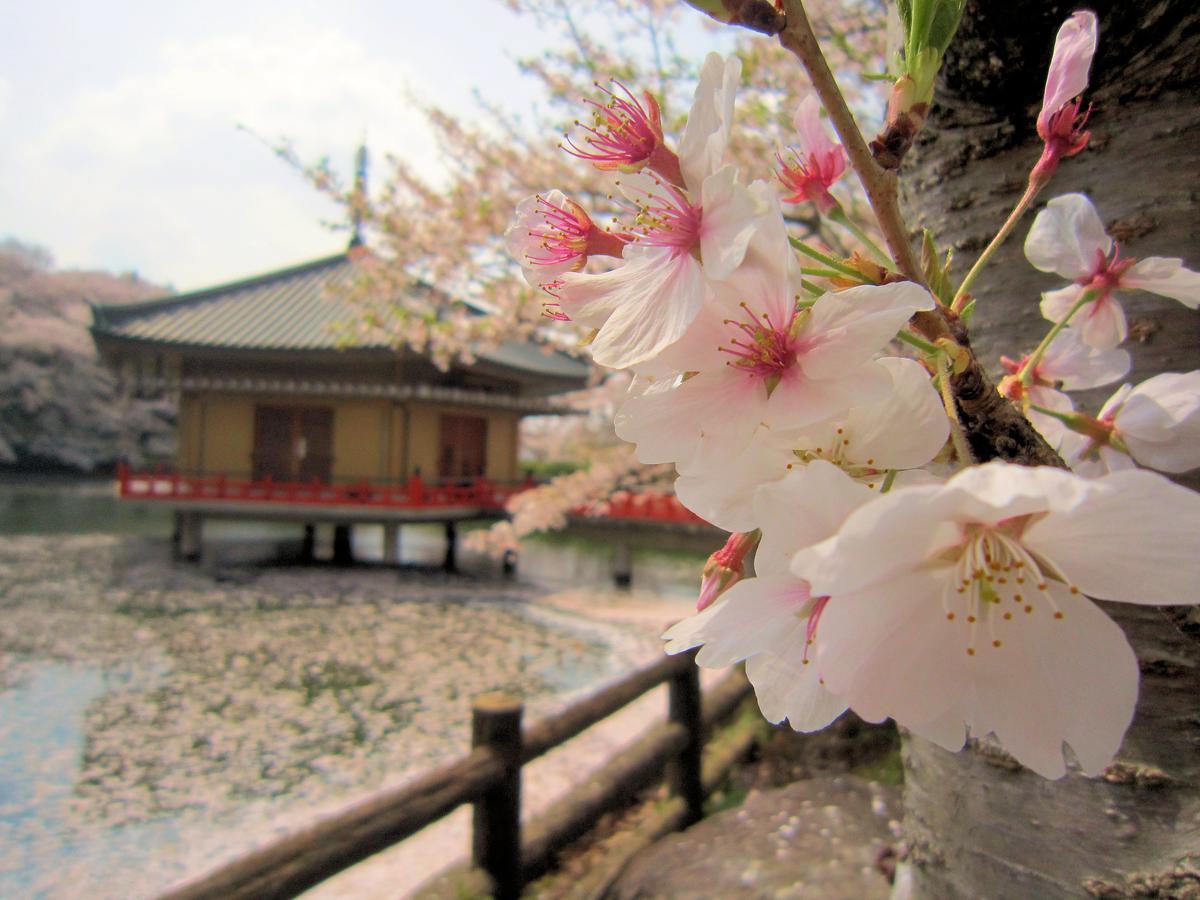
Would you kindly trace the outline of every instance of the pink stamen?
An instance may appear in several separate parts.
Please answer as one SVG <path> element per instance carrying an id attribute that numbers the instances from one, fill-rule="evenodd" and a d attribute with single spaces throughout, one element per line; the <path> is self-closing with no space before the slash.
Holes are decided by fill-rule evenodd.
<path id="1" fill-rule="evenodd" d="M 804 663 L 808 662 L 809 647 L 814 643 L 820 618 L 832 597 L 828 595 L 812 598 L 812 606 L 806 626 L 805 645 L 802 657 Z"/>
<path id="2" fill-rule="evenodd" d="M 795 313 L 786 325 L 773 323 L 767 314 L 756 315 L 743 301 L 741 305 L 748 321 L 728 319 L 723 323 L 732 326 L 745 335 L 745 339 L 735 337 L 720 351 L 736 357 L 726 363 L 757 378 L 767 379 L 779 376 L 796 363 L 797 349 L 793 333 L 796 320 Z"/>
<path id="3" fill-rule="evenodd" d="M 571 320 L 569 316 L 562 311 L 559 304 L 561 300 L 556 291 L 563 287 L 564 283 L 560 278 L 541 284 L 541 289 L 552 299 L 542 301 L 542 315 L 553 320 L 566 322 Z"/>
<path id="4" fill-rule="evenodd" d="M 1121 287 L 1122 276 L 1138 261 L 1133 258 L 1121 258 L 1118 244 L 1114 242 L 1111 253 L 1106 257 L 1102 250 L 1096 249 L 1096 263 L 1090 273 L 1076 280 L 1076 283 L 1097 293 L 1096 301 L 1105 298 L 1115 290 Z"/>
<path id="5" fill-rule="evenodd" d="M 551 266 L 569 262 L 573 271 L 582 269 L 590 255 L 622 256 L 624 245 L 631 237 L 606 232 L 598 228 L 581 206 L 567 199 L 561 209 L 538 194 L 537 211 L 544 224 L 528 232 L 529 236 L 537 241 L 541 251 L 538 255 L 527 253 L 526 258 L 531 264 Z"/>
<path id="6" fill-rule="evenodd" d="M 672 248 L 674 258 L 698 250 L 700 241 L 702 221 L 702 210 L 700 206 L 692 204 L 679 188 L 660 179 L 654 178 L 658 192 L 636 191 L 645 197 L 640 201 L 633 201 L 636 206 L 635 222 L 631 230 L 636 233 L 640 244 Z"/>
<path id="7" fill-rule="evenodd" d="M 821 213 L 826 213 L 837 205 L 837 201 L 829 192 L 829 188 L 845 171 L 845 159 L 842 150 L 838 147 L 823 153 L 813 153 L 803 158 L 796 150 L 789 148 L 791 159 L 790 163 L 777 153 L 777 159 L 780 165 L 777 176 L 790 195 L 781 199 L 788 203 L 813 202 Z"/>
<path id="8" fill-rule="evenodd" d="M 683 184 L 678 158 L 664 143 L 659 106 L 651 94 L 643 91 L 644 107 L 625 85 L 613 81 L 620 94 L 596 84 L 597 88 L 608 97 L 607 102 L 602 104 L 592 100 L 585 101 L 595 109 L 593 126 L 574 123 L 584 131 L 583 148 L 569 137 L 560 146 L 568 153 L 591 163 L 601 170 L 637 171 L 647 165 L 677 185 Z"/>
<path id="9" fill-rule="evenodd" d="M 1032 179 L 1047 180 L 1056 170 L 1061 160 L 1078 154 L 1086 148 L 1090 139 L 1090 131 L 1084 130 L 1091 111 L 1091 104 L 1086 110 L 1082 110 L 1082 99 L 1078 98 L 1065 104 L 1049 118 L 1045 128 L 1038 122 L 1038 132 L 1045 142 L 1044 152 L 1030 175 Z"/>

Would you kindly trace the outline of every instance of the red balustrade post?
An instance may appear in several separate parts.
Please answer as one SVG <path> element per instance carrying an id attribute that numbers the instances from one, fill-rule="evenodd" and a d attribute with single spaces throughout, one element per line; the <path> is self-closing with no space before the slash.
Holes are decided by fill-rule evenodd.
<path id="1" fill-rule="evenodd" d="M 425 487 L 423 479 L 419 473 L 414 473 L 410 478 L 408 482 L 408 499 L 410 504 L 418 506 L 423 505 L 425 498 Z"/>

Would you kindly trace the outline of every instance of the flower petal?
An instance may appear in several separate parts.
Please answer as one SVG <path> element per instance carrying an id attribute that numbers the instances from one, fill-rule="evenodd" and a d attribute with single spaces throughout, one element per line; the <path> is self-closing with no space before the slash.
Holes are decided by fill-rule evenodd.
<path id="1" fill-rule="evenodd" d="M 761 486 L 754 494 L 754 516 L 763 535 L 755 556 L 755 569 L 760 575 L 787 573 L 792 556 L 800 549 L 825 539 L 835 532 L 850 513 L 876 496 L 871 490 L 856 482 L 835 466 L 823 461 L 815 461 L 806 466 L 797 466 L 780 481 Z"/>
<path id="2" fill-rule="evenodd" d="M 1031 525 L 1021 539 L 1025 545 L 1058 568 L 1069 582 L 1091 597 L 1152 605 L 1196 603 L 1200 572 L 1200 495 L 1147 471 L 1123 471 L 1081 483 L 1083 489 L 1073 500 L 1053 501 L 1048 515 Z"/>
<path id="3" fill-rule="evenodd" d="M 978 703 L 968 718 L 973 735 L 993 732 L 1005 749 L 1022 763 L 1045 778 L 1058 778 L 1066 771 L 1061 744 L 1068 742 L 1086 773 L 1096 774 L 1111 762 L 1131 721 L 1137 695 L 1138 671 L 1136 659 L 1120 628 L 1092 602 L 1052 583 L 1049 589 L 1062 618 L 1040 611 L 996 625 L 994 633 L 1002 638 L 1002 646 L 996 649 L 983 640 L 968 669 Z"/>
<path id="4" fill-rule="evenodd" d="M 914 360 L 897 357 L 885 357 L 877 361 L 891 376 L 892 388 L 881 403 L 852 407 L 844 426 L 849 444 L 846 449 L 847 458 L 859 464 L 870 465 L 880 469 L 905 469 L 925 465 L 941 450 L 949 435 L 949 422 L 943 404 L 924 367 Z"/>
<path id="5" fill-rule="evenodd" d="M 1037 120 L 1039 134 L 1046 134 L 1050 118 L 1066 103 L 1083 93 L 1088 83 L 1088 75 L 1097 44 L 1097 19 L 1095 13 L 1088 10 L 1081 10 L 1074 13 L 1061 27 L 1057 35 L 1045 86 L 1043 104 Z"/>
<path id="6" fill-rule="evenodd" d="M 777 724 L 786 718 L 793 729 L 806 732 L 819 730 L 829 724 L 844 712 L 847 706 L 845 702 L 825 689 L 820 683 L 815 665 L 805 665 L 798 651 L 789 655 L 764 652 L 748 658 L 746 673 L 754 688 L 761 711 L 767 720 Z M 805 628 L 801 622 L 783 637 L 788 641 L 804 644 Z"/>
<path id="7" fill-rule="evenodd" d="M 776 482 L 786 474 L 788 464 L 795 461 L 795 456 L 790 450 L 771 441 L 765 432 L 760 432 L 732 463 L 715 470 L 702 470 L 680 476 L 675 483 L 676 496 L 690 510 L 723 530 L 730 532 L 747 532 L 759 527 L 753 504 L 756 489 L 759 485 Z"/>
<path id="8" fill-rule="evenodd" d="M 1150 257 L 1141 260 L 1131 267 L 1120 279 L 1122 287 L 1139 289 L 1177 300 L 1192 309 L 1200 308 L 1200 273 L 1184 268 L 1179 258 L 1169 258 Z"/>
<path id="9" fill-rule="evenodd" d="M 701 214 L 700 247 L 705 272 L 709 278 L 719 281 L 728 278 L 743 261 L 752 237 L 768 209 L 759 199 L 744 186 L 736 183 L 737 171 L 734 166 L 726 166 L 704 180 L 701 195 Z"/>
<path id="10" fill-rule="evenodd" d="M 644 463 L 675 462 L 681 473 L 686 474 L 728 463 L 748 445 L 761 421 L 766 401 L 766 390 L 760 381 L 728 370 L 703 373 L 674 385 L 651 389 L 638 396 L 630 396 L 618 410 L 614 418 L 615 431 L 622 439 L 637 444 L 636 457 Z"/>
<path id="11" fill-rule="evenodd" d="M 1127 324 L 1123 308 L 1113 295 L 1109 294 L 1089 304 L 1083 311 L 1082 322 L 1079 326 L 1081 339 L 1089 346 L 1101 351 L 1110 351 L 1126 339 L 1127 333 Z"/>
<path id="12" fill-rule="evenodd" d="M 724 593 L 715 605 L 672 626 L 662 637 L 669 642 L 666 647 L 667 653 L 677 653 L 703 644 L 696 660 L 701 666 L 719 668 L 734 664 L 764 650 L 795 621 L 796 616 L 810 599 L 808 584 L 787 574 L 775 577 L 756 577 L 737 582 Z"/>
<path id="13" fill-rule="evenodd" d="M 816 301 L 800 334 L 801 349 L 798 353 L 798 360 L 807 377 L 821 379 L 836 378 L 875 355 L 890 341 L 916 311 L 932 309 L 934 302 L 928 291 L 910 281 L 882 286 L 867 285 L 824 295 Z"/>
<path id="14" fill-rule="evenodd" d="M 1131 361 L 1127 350 L 1114 350 L 1102 351 L 1085 344 L 1077 328 L 1067 327 L 1054 339 L 1036 370 L 1039 377 L 1051 382 L 1060 382 L 1061 389 L 1068 391 L 1083 390 L 1103 386 L 1123 378 L 1129 371 Z"/>
<path id="15" fill-rule="evenodd" d="M 921 571 L 900 576 L 866 590 L 833 596 L 823 612 L 816 635 L 816 663 L 828 689 L 844 699 L 861 717 L 876 721 L 889 715 L 901 724 L 930 722 L 960 702 L 968 684 L 963 640 L 954 623 L 946 621 L 939 600 L 943 585 L 932 573 Z"/>
<path id="16" fill-rule="evenodd" d="M 741 73 L 741 60 L 733 54 L 726 60 L 715 52 L 708 54 L 702 66 L 693 102 L 679 145 L 680 164 L 685 183 L 691 190 L 697 190 L 707 177 L 717 171 L 723 161 L 733 116 L 733 105 Z"/>
<path id="17" fill-rule="evenodd" d="M 1053 198 L 1037 215 L 1027 237 L 1024 247 L 1026 257 L 1032 265 L 1042 271 L 1055 273 L 1071 279 L 1082 278 L 1091 274 L 1098 261 L 1098 253 L 1108 258 L 1113 242 L 1105 232 L 1102 221 L 1088 198 L 1081 194 L 1074 193 Z"/>
<path id="18" fill-rule="evenodd" d="M 598 364 L 614 368 L 623 368 L 649 360 L 682 336 L 701 308 L 707 290 L 700 264 L 688 254 L 674 255 L 668 248 L 653 248 L 639 251 L 626 250 L 626 263 L 602 274 L 567 273 L 562 276 L 563 285 L 558 294 L 561 308 L 571 319 L 601 330 L 591 346 L 593 358 Z"/>

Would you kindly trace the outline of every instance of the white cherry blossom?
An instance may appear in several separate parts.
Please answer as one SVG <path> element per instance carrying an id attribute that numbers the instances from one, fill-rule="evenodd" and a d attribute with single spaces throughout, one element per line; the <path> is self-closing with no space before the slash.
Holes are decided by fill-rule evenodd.
<path id="1" fill-rule="evenodd" d="M 703 71 L 681 146 L 680 161 L 684 185 L 677 185 L 658 174 L 642 172 L 621 177 L 617 186 L 636 208 L 636 218 L 631 230 L 636 243 L 625 251 L 626 263 L 606 273 L 568 272 L 562 275 L 555 296 L 564 315 L 599 331 L 590 348 L 595 362 L 619 369 L 643 364 L 677 341 L 695 318 L 708 296 L 710 283 L 726 279 L 742 264 L 753 236 L 774 213 L 762 188 L 748 188 L 737 181 L 737 168 L 723 163 L 740 61 L 710 54 Z"/>
<path id="2" fill-rule="evenodd" d="M 1124 312 L 1114 294 L 1119 290 L 1144 290 L 1174 299 L 1193 309 L 1200 307 L 1200 273 L 1184 268 L 1180 259 L 1152 257 L 1142 259 L 1122 258 L 1090 201 L 1081 194 L 1067 194 L 1053 199 L 1037 215 L 1025 243 L 1025 255 L 1036 268 L 1072 279 L 1074 284 L 1042 294 L 1041 309 L 1043 316 L 1053 322 L 1061 322 L 1090 291 L 1090 299 L 1071 322 L 1079 328 L 1083 343 L 1102 350 L 1112 349 L 1126 338 L 1127 326 Z"/>
<path id="3" fill-rule="evenodd" d="M 737 459 L 714 470 L 703 470 L 679 477 L 675 485 L 676 494 L 686 507 L 722 529 L 737 532 L 760 527 L 752 512 L 755 487 L 781 481 L 789 472 L 814 460 L 829 461 L 870 488 L 880 488 L 888 470 L 914 469 L 928 463 L 940 451 L 948 437 L 949 423 L 940 399 L 923 367 L 913 360 L 887 356 L 878 361 L 891 378 L 891 388 L 872 403 L 852 405 L 844 415 L 801 429 L 762 429 Z"/>
<path id="4" fill-rule="evenodd" d="M 510 253 L 519 263 L 528 282 L 535 287 L 548 283 L 568 272 L 582 270 L 590 256 L 599 255 L 621 257 L 628 236 L 614 235 L 598 227 L 583 208 L 556 189 L 528 197 L 517 206 L 515 219 L 504 235 Z"/>
<path id="5" fill-rule="evenodd" d="M 1130 468 L 1133 463 L 1165 472 L 1182 473 L 1200 466 L 1200 370 L 1187 373 L 1161 373 L 1136 386 L 1125 384 L 1106 402 L 1093 422 L 1093 436 L 1079 435 L 1066 459 L 1076 471 L 1089 476 Z"/>
<path id="6" fill-rule="evenodd" d="M 713 606 L 676 624 L 664 634 L 669 654 L 703 645 L 696 658 L 701 666 L 722 667 L 747 659 L 747 670 L 764 716 L 774 723 L 787 718 L 794 729 L 808 731 L 822 728 L 843 712 L 847 705 L 824 688 L 810 657 L 817 628 L 830 599 L 813 595 L 807 582 L 788 572 L 789 559 L 796 551 L 833 533 L 845 517 L 871 497 L 873 493 L 826 462 L 816 462 L 755 493 L 756 518 L 762 522 L 762 539 L 755 557 L 756 577 L 734 583 Z"/>
<path id="7" fill-rule="evenodd" d="M 637 457 L 643 462 L 674 462 L 683 475 L 727 464 L 746 448 L 759 428 L 798 428 L 840 415 L 848 408 L 884 395 L 891 381 L 888 371 L 872 359 L 917 310 L 933 308 L 929 293 L 913 283 L 858 287 L 821 296 L 810 308 L 798 310 L 788 284 L 753 271 L 729 286 L 722 305 L 709 305 L 671 355 L 687 358 L 690 377 L 672 379 L 625 401 L 614 419 L 618 436 L 637 444 Z"/>
<path id="8" fill-rule="evenodd" d="M 1122 632 L 1088 597 L 1144 604 L 1193 603 L 1200 578 L 1200 496 L 1149 472 L 1122 472 L 1091 480 L 1047 467 L 1030 468 L 994 462 L 961 471 L 942 486 L 906 488 L 881 496 L 851 513 L 834 536 L 795 554 L 791 571 L 809 582 L 814 595 L 833 595 L 817 636 L 817 666 L 828 687 L 868 720 L 889 717 L 949 749 L 959 749 L 968 730 L 977 737 L 991 733 L 1023 764 L 1050 779 L 1064 774 L 1063 742 L 1070 745 L 1084 772 L 1099 773 L 1112 759 L 1133 714 L 1138 682 L 1137 661 Z"/>
<path id="9" fill-rule="evenodd" d="M 1031 422 L 1055 449 L 1062 451 L 1078 442 L 1074 435 L 1061 420 L 1037 411 L 1036 407 L 1067 414 L 1074 410 L 1074 404 L 1063 391 L 1087 390 L 1117 381 L 1129 372 L 1131 361 L 1128 352 L 1121 349 L 1099 350 L 1084 343 L 1078 328 L 1066 327 L 1058 334 L 1029 374 L 1027 383 L 1020 381 L 1019 374 L 1028 361 L 1028 357 L 1016 361 L 1003 356 L 1000 363 L 1009 374 L 1001 381 L 1000 391 L 1024 409 Z"/>

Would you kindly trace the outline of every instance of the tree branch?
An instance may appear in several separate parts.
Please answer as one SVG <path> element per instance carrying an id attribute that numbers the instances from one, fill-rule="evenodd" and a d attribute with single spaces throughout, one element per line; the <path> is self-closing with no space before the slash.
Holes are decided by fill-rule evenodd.
<path id="1" fill-rule="evenodd" d="M 779 35 L 781 44 L 798 58 L 805 69 L 845 148 L 851 163 L 867 195 L 889 250 L 900 272 L 909 279 L 922 284 L 924 280 L 899 209 L 897 180 L 894 172 L 887 171 L 878 166 L 841 92 L 822 52 L 801 0 L 782 0 L 787 23 Z"/>

